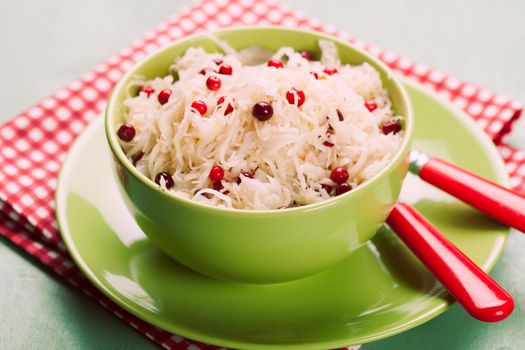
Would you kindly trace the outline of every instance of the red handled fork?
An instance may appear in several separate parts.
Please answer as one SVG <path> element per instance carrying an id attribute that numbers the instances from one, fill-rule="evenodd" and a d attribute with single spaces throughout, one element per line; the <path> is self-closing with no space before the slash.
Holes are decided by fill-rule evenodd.
<path id="1" fill-rule="evenodd" d="M 525 197 L 521 196 L 513 191 L 481 177 L 471 172 L 440 159 L 431 157 L 418 151 L 412 151 L 410 155 L 410 165 L 409 170 L 413 173 L 417 175 L 423 180 L 446 192 L 499 221 L 520 231 L 525 232 Z"/>
<path id="2" fill-rule="evenodd" d="M 514 308 L 514 302 L 512 297 L 494 280 L 448 240 L 415 209 L 406 203 L 398 202 L 394 207 L 386 222 L 409 248 L 435 276 L 458 302 L 473 317 L 484 322 L 496 322 L 504 319 L 511 314 Z"/>

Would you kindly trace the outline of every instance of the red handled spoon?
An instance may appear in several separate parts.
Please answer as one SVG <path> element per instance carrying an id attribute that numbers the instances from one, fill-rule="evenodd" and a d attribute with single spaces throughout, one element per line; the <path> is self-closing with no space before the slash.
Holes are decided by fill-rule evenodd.
<path id="1" fill-rule="evenodd" d="M 487 322 L 495 322 L 503 320 L 511 314 L 514 308 L 514 302 L 512 297 L 494 280 L 440 233 L 436 228 L 411 206 L 405 203 L 397 202 L 387 219 L 387 223 L 392 229 L 410 249 L 436 277 L 465 310 L 473 317 L 479 320 Z"/>
<path id="2" fill-rule="evenodd" d="M 440 159 L 431 157 L 418 151 L 412 151 L 410 155 L 410 171 L 418 176 L 423 180 L 431 184 L 490 216 L 499 221 L 520 231 L 525 232 L 525 198 L 513 191 L 479 176 L 469 171 Z"/>

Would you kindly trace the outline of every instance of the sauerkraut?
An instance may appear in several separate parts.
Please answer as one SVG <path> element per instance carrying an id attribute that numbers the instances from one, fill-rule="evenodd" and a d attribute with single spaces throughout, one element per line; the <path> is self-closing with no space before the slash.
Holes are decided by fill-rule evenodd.
<path id="1" fill-rule="evenodd" d="M 219 207 L 256 210 L 272 210 L 320 202 L 355 188 L 374 176 L 389 163 L 399 148 L 403 137 L 402 116 L 394 115 L 386 89 L 382 85 L 379 73 L 369 64 L 352 65 L 340 63 L 335 45 L 329 41 L 320 41 L 321 57 L 315 61 L 309 52 L 297 52 L 286 46 L 272 54 L 261 48 L 251 48 L 237 52 L 223 42 L 224 53 L 208 53 L 201 47 L 190 48 L 169 67 L 172 74 L 151 80 L 135 79 L 129 88 L 129 96 L 124 102 L 126 109 L 124 124 L 118 129 L 122 148 L 136 168 L 164 190 L 184 198 Z"/>

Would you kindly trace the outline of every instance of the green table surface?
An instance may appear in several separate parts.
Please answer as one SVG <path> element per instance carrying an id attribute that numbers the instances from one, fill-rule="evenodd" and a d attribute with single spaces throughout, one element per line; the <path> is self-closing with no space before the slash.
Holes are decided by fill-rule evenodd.
<path id="1" fill-rule="evenodd" d="M 442 71 L 525 102 L 525 76 L 522 65 L 525 48 L 525 2 L 520 0 L 474 1 L 439 0 L 434 2 L 411 0 L 328 1 L 286 0 L 288 4 L 370 42 L 425 63 Z M 81 1 L 54 0 L 42 1 L 19 0 L 2 2 L 0 13 L 0 76 L 3 87 L 0 96 L 0 123 L 79 76 L 188 3 L 190 1 L 144 0 L 110 1 L 99 0 Z M 43 270 L 15 248 L 2 240 L 0 247 L 0 349 L 154 349 L 153 344 L 82 294 Z M 368 345 L 368 350 L 423 349 L 500 350 L 525 349 L 525 253 L 525 236 L 513 230 L 503 255 L 491 274 L 516 298 L 516 310 L 510 318 L 498 324 L 485 324 L 472 319 L 457 305 L 428 323 L 397 336 Z M 525 148 L 525 121 L 520 121 L 507 141 L 516 146 Z"/>

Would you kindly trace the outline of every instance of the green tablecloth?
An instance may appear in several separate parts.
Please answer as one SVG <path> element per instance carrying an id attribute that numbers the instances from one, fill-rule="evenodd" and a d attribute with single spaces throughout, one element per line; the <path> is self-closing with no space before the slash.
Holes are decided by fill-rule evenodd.
<path id="1" fill-rule="evenodd" d="M 525 102 L 525 74 L 521 68 L 525 50 L 525 2 L 518 0 L 464 2 L 442 0 L 431 3 L 417 0 L 391 1 L 327 1 L 287 0 L 289 4 L 370 42 L 418 60 L 445 72 Z M 2 45 L 0 76 L 3 87 L 0 96 L 0 121 L 3 121 L 77 77 L 177 10 L 189 1 L 105 1 L 101 0 L 81 1 L 54 0 L 42 1 L 18 0 L 3 3 L 0 13 L 0 41 Z M 29 349 L 80 348 L 109 349 L 154 348 L 153 344 L 89 299 L 44 271 L 9 244 L 0 244 L 0 311 L 3 321 L 0 325 L 0 349 Z M 498 324 L 483 324 L 468 317 L 458 306 L 424 325 L 400 335 L 366 346 L 370 350 L 427 349 L 495 350 L 525 349 L 525 334 L 521 328 L 525 325 L 525 237 L 513 230 L 502 258 L 491 274 L 516 297 L 516 310 L 508 320 Z M 508 141 L 517 146 L 525 149 L 525 121 L 521 121 Z"/>

